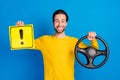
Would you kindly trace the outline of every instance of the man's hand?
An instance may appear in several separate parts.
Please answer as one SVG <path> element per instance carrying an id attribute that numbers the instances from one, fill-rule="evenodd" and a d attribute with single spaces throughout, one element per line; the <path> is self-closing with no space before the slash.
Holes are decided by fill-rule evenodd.
<path id="1" fill-rule="evenodd" d="M 16 21 L 16 26 L 24 26 L 24 22 L 20 21 L 18 21 L 17 23 Z"/>
<path id="2" fill-rule="evenodd" d="M 88 37 L 87 35 L 88 40 L 95 40 L 96 38 L 96 32 L 88 32 Z"/>

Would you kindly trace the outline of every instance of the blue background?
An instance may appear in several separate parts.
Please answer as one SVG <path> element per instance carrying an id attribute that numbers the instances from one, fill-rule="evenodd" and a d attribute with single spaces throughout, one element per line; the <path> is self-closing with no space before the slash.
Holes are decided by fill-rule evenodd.
<path id="1" fill-rule="evenodd" d="M 120 56 L 119 52 L 120 38 L 119 40 L 120 14 L 120 1 L 118 0 L 65 0 L 64 1 L 60 0 L 54 0 L 56 1 L 48 0 L 0 0 L 0 80 L 43 80 L 44 78 L 43 63 L 42 56 L 39 51 L 33 50 L 19 50 L 11 51 L 10 49 L 9 34 L 9 29 L 8 31 L 9 26 L 14 25 L 15 25 L 16 21 L 21 20 L 25 22 L 25 24 L 33 24 L 34 26 L 34 30 L 35 38 L 47 34 L 53 34 L 54 32 L 52 21 L 52 14 L 55 10 L 59 9 L 63 9 L 68 13 L 69 17 L 69 22 L 66 30 L 66 34 L 79 38 L 87 34 L 88 31 L 93 31 L 97 32 L 98 35 L 103 37 L 105 39 L 109 46 L 110 50 L 110 55 L 108 60 L 106 64 L 103 66 L 97 69 L 88 69 L 83 67 L 76 62 L 75 63 L 75 80 L 113 80 L 115 79 L 120 80 L 120 67 L 119 56 Z"/>

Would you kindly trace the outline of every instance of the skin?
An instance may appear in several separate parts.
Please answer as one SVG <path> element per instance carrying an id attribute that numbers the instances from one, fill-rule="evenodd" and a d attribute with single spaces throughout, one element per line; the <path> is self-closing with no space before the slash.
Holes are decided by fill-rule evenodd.
<path id="1" fill-rule="evenodd" d="M 54 23 L 53 21 L 54 25 L 54 28 L 56 32 L 55 35 L 55 36 L 59 38 L 62 38 L 66 36 L 65 33 L 66 25 L 67 27 L 66 16 L 63 14 L 57 14 L 54 19 Z"/>
<path id="2" fill-rule="evenodd" d="M 55 36 L 58 38 L 64 38 L 66 36 L 65 31 L 67 25 L 66 16 L 63 14 L 56 14 L 54 18 L 54 22 L 53 23 L 55 31 L 56 31 L 54 35 Z M 96 38 L 96 33 L 94 32 L 88 32 L 88 37 L 87 35 L 88 40 L 95 40 L 96 39 L 95 36 Z M 22 21 L 18 21 L 16 24 L 16 26 L 24 26 L 24 22 Z"/>

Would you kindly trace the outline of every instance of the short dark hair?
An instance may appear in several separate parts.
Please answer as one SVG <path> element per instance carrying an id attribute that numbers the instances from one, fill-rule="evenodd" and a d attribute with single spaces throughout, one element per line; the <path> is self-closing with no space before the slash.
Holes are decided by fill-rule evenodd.
<path id="1" fill-rule="evenodd" d="M 66 12 L 64 10 L 60 9 L 58 10 L 57 10 L 54 12 L 52 18 L 54 23 L 54 21 L 55 15 L 58 14 L 64 14 L 66 17 L 66 22 L 68 22 L 68 16 Z"/>

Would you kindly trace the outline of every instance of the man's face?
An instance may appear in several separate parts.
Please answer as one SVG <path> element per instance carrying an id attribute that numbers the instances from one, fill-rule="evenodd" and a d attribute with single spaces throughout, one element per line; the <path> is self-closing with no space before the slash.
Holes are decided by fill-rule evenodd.
<path id="1" fill-rule="evenodd" d="M 57 33 L 61 33 L 64 32 L 65 29 L 67 25 L 66 18 L 67 17 L 63 14 L 57 14 L 56 16 L 55 14 L 54 23 L 54 27 Z"/>

